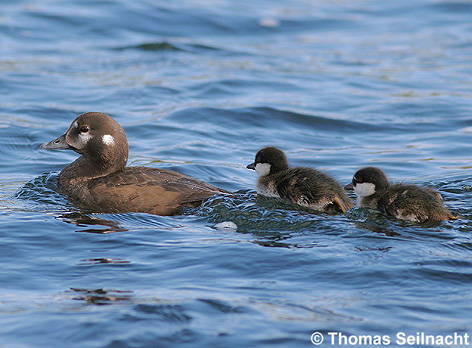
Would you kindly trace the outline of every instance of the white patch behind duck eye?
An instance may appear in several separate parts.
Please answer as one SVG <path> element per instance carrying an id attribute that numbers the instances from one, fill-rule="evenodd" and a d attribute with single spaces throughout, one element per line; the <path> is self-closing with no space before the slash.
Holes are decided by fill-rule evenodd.
<path id="1" fill-rule="evenodd" d="M 257 163 L 255 167 L 255 169 L 256 173 L 260 176 L 265 176 L 269 174 L 270 173 L 271 165 L 268 163 Z"/>
<path id="2" fill-rule="evenodd" d="M 114 138 L 114 137 L 108 134 L 106 134 L 102 136 L 102 140 L 105 145 L 113 145 L 115 143 Z"/>
<path id="3" fill-rule="evenodd" d="M 366 197 L 374 194 L 375 192 L 375 185 L 371 183 L 358 183 L 354 186 L 354 190 L 357 196 L 362 197 Z"/>

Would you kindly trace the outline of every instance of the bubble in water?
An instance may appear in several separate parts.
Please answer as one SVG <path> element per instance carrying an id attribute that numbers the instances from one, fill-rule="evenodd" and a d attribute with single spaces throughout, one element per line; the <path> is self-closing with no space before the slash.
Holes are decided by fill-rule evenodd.
<path id="1" fill-rule="evenodd" d="M 219 223 L 214 226 L 214 228 L 221 230 L 228 230 L 235 231 L 237 230 L 237 226 L 234 222 L 230 221 L 225 221 L 220 223 Z"/>

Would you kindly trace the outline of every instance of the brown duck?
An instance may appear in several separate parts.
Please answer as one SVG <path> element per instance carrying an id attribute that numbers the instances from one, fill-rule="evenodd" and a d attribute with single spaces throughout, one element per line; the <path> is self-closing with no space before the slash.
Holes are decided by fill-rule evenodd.
<path id="1" fill-rule="evenodd" d="M 81 155 L 78 159 L 64 168 L 59 175 L 59 190 L 80 207 L 98 212 L 114 213 L 129 212 L 141 212 L 162 215 L 172 215 L 180 213 L 183 207 L 194 207 L 199 205 L 206 199 L 214 195 L 227 192 L 211 185 L 177 172 L 163 169 L 144 167 L 126 167 L 128 156 L 128 144 L 126 135 L 122 127 L 112 118 L 106 114 L 95 112 L 89 112 L 78 116 L 72 123 L 65 134 L 50 142 L 42 145 L 42 149 L 70 149 Z"/>

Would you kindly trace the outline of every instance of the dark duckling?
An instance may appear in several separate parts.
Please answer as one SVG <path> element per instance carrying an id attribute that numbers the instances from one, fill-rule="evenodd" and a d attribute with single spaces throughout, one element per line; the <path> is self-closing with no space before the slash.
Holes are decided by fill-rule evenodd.
<path id="1" fill-rule="evenodd" d="M 366 167 L 357 171 L 352 180 L 352 187 L 358 197 L 357 206 L 362 207 L 375 209 L 398 219 L 417 223 L 436 222 L 457 219 L 444 205 L 440 193 L 432 189 L 409 184 L 390 184 L 385 174 L 381 169 L 374 167 Z"/>
<path id="2" fill-rule="evenodd" d="M 255 170 L 259 176 L 257 183 L 257 193 L 264 196 L 281 198 L 289 200 L 294 203 L 314 210 L 331 214 L 343 213 L 353 207 L 353 203 L 336 180 L 327 175 L 315 169 L 303 167 L 297 167 L 289 168 L 286 156 L 280 149 L 273 147 L 265 147 L 257 152 L 254 163 L 248 165 L 247 168 Z"/>
<path id="3" fill-rule="evenodd" d="M 160 215 L 172 215 L 180 213 L 183 207 L 194 207 L 199 205 L 206 199 L 214 195 L 227 192 L 216 187 L 180 173 L 163 169 L 143 167 L 125 167 L 128 159 L 128 144 L 126 135 L 122 127 L 112 118 L 106 114 L 95 112 L 89 112 L 80 115 L 74 120 L 65 134 L 50 142 L 42 145 L 42 149 L 70 149 L 81 155 L 78 159 L 64 168 L 59 175 L 59 188 L 61 192 L 69 197 L 78 206 L 98 212 L 114 213 L 129 212 L 141 212 Z"/>

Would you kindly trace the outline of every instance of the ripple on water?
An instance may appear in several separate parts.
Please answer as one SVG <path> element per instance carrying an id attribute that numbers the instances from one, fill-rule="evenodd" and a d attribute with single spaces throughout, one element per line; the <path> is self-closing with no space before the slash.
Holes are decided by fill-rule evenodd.
<path id="1" fill-rule="evenodd" d="M 470 90 L 470 2 L 433 0 L 377 2 L 183 0 L 179 2 L 72 0 L 65 2 L 4 1 L 0 6 L 0 35 L 2 39 L 0 94 L 0 298 L 0 345 L 7 347 L 135 347 L 192 345 L 197 347 L 270 346 L 307 347 L 312 331 L 365 335 L 426 332 L 439 335 L 466 331 L 470 327 L 471 225 L 470 135 L 472 102 Z M 217 196 L 180 216 L 162 217 L 140 213 L 102 214 L 77 209 L 57 191 L 57 172 L 77 157 L 77 153 L 39 150 L 38 145 L 63 133 L 77 114 L 88 111 L 108 112 L 125 127 L 130 145 L 129 164 L 174 169 L 233 191 L 233 196 Z M 292 165 L 312 166 L 325 171 L 343 183 L 349 183 L 355 170 L 366 165 L 380 165 L 393 180 L 410 182 L 436 188 L 459 219 L 434 225 L 415 225 L 391 219 L 371 210 L 353 209 L 345 215 L 314 214 L 289 203 L 255 196 L 255 173 L 245 168 L 260 147 L 274 144 L 285 150 Z M 237 230 L 214 228 L 221 222 L 234 222 Z"/>
<path id="2" fill-rule="evenodd" d="M 67 201 L 63 196 L 58 193 L 58 189 L 57 182 L 58 177 L 57 173 L 53 173 L 49 174 L 44 174 L 38 177 L 27 183 L 17 192 L 16 197 L 20 199 L 35 201 L 41 203 L 60 206 L 64 205 Z"/>

